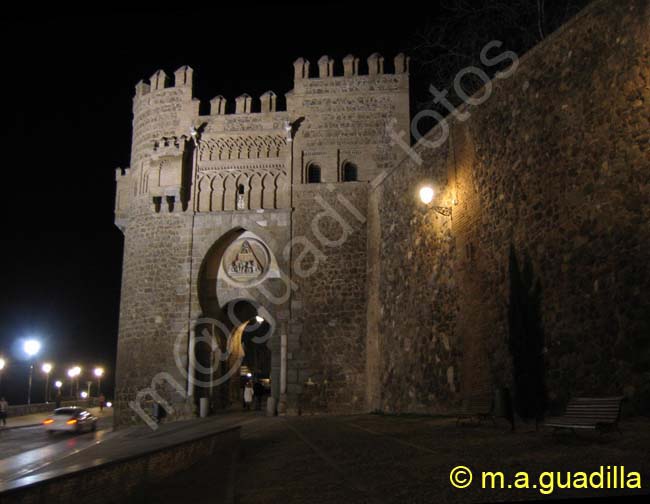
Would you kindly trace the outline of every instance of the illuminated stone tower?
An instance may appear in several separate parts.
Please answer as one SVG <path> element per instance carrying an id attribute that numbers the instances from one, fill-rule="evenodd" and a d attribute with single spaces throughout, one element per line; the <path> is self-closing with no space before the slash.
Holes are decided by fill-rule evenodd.
<path id="1" fill-rule="evenodd" d="M 386 134 L 387 124 L 409 131 L 408 60 L 401 54 L 394 58 L 392 73 L 384 72 L 384 58 L 375 53 L 367 59 L 367 70 L 361 73 L 358 57 L 344 57 L 341 76 L 336 73 L 334 60 L 325 55 L 318 60 L 318 77 L 310 76 L 310 63 L 300 58 L 294 64 L 294 89 L 286 94 L 286 110 L 278 110 L 278 97 L 270 90 L 255 100 L 245 93 L 235 99 L 234 113 L 229 113 L 227 99 L 218 95 L 210 101 L 210 115 L 199 115 L 199 102 L 192 94 L 193 70 L 185 65 L 174 73 L 173 84 L 162 69 L 137 85 L 133 105 L 133 136 L 130 168 L 117 170 L 115 221 L 125 235 L 125 242 L 117 370 L 116 423 L 139 422 L 154 400 L 166 404 L 173 419 L 193 416 L 200 397 L 206 397 L 215 410 L 236 402 L 242 369 L 269 382 L 278 411 L 291 414 L 306 410 L 358 412 L 368 410 L 365 397 L 366 337 L 366 214 L 369 183 L 401 157 Z"/>

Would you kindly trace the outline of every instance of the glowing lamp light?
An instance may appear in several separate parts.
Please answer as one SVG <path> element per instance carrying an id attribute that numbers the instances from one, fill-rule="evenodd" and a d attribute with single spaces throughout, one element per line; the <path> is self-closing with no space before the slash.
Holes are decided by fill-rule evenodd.
<path id="1" fill-rule="evenodd" d="M 432 202 L 434 197 L 434 189 L 429 186 L 425 186 L 420 189 L 419 194 L 421 200 L 423 204 L 428 204 Z"/>
<path id="2" fill-rule="evenodd" d="M 53 367 L 52 364 L 48 363 L 44 363 L 41 368 L 43 372 L 47 374 L 50 373 Z"/>
<path id="3" fill-rule="evenodd" d="M 55 383 L 55 387 L 59 389 L 61 388 L 63 384 L 62 381 L 58 380 Z"/>
<path id="4" fill-rule="evenodd" d="M 100 378 L 104 373 L 104 369 L 100 367 L 98 367 L 94 369 L 94 375 L 98 378 Z"/>
<path id="5" fill-rule="evenodd" d="M 86 399 L 88 397 L 88 393 L 86 391 L 82 391 L 80 394 L 82 399 Z"/>
<path id="6" fill-rule="evenodd" d="M 112 408 L 112 402 L 108 401 L 110 402 L 106 402 L 106 407 L 110 408 L 111 406 Z"/>
<path id="7" fill-rule="evenodd" d="M 23 350 L 30 358 L 34 356 L 40 351 L 41 345 L 39 341 L 31 339 L 24 342 L 23 346 Z"/>
<path id="8" fill-rule="evenodd" d="M 6 364 L 6 363 L 5 359 L 1 358 L 0 359 L 0 371 L 3 370 Z"/>

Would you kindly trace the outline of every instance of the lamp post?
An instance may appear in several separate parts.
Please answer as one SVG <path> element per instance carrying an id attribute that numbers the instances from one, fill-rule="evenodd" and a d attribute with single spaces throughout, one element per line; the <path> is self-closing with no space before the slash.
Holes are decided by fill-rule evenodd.
<path id="1" fill-rule="evenodd" d="M 54 384 L 57 389 L 56 402 L 56 406 L 58 407 L 60 406 L 61 396 L 61 389 L 64 383 L 60 380 L 56 380 Z"/>
<path id="2" fill-rule="evenodd" d="M 53 367 L 51 363 L 43 363 L 41 370 L 44 372 L 46 376 L 45 393 L 45 402 L 48 403 L 50 394 L 49 393 L 49 374 L 51 371 Z"/>
<path id="3" fill-rule="evenodd" d="M 68 368 L 67 374 L 70 379 L 70 396 L 73 397 L 73 385 L 75 381 L 75 377 L 76 379 L 76 390 L 78 394 L 78 377 L 81 372 L 81 368 L 77 366 L 76 366 L 69 369 Z"/>
<path id="4" fill-rule="evenodd" d="M 1 394 L 2 386 L 1 388 L 2 382 L 2 377 L 4 368 L 6 364 L 6 362 L 4 358 L 0 358 L 0 392 Z"/>
<path id="5" fill-rule="evenodd" d="M 97 378 L 97 394 L 98 398 L 101 393 L 101 379 L 104 373 L 104 369 L 102 367 L 98 367 L 94 369 L 94 374 Z"/>
<path id="6" fill-rule="evenodd" d="M 70 379 L 70 387 L 69 396 L 72 397 L 73 387 L 74 370 L 71 367 L 69 370 L 68 368 L 67 374 Z"/>
<path id="7" fill-rule="evenodd" d="M 78 365 L 73 368 L 75 372 L 76 383 L 75 392 L 78 397 L 79 394 L 79 377 L 81 373 L 81 369 Z"/>
<path id="8" fill-rule="evenodd" d="M 32 360 L 36 354 L 40 351 L 41 345 L 39 341 L 33 339 L 29 339 L 24 342 L 23 347 L 24 352 L 25 352 L 30 360 L 30 365 L 28 387 L 28 391 L 27 404 L 30 405 L 31 403 L 31 393 L 33 373 L 33 369 L 34 365 Z"/>

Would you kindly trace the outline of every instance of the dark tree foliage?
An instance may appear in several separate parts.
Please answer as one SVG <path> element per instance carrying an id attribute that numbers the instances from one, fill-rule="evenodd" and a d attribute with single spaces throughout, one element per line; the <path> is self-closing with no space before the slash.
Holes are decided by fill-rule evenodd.
<path id="1" fill-rule="evenodd" d="M 502 68 L 495 66 L 486 68 L 480 61 L 481 51 L 486 44 L 495 40 L 504 43 L 500 49 L 492 49 L 497 54 L 501 51 L 509 50 L 521 56 L 570 19 L 592 0 L 448 0 L 442 4 L 435 19 L 430 19 L 423 23 L 424 28 L 418 30 L 410 44 L 411 68 L 416 82 L 427 84 L 414 90 L 417 109 L 429 108 L 440 111 L 446 116 L 447 111 L 435 104 L 428 86 L 433 85 L 440 90 L 449 90 L 448 99 L 457 107 L 462 101 L 453 90 L 454 77 L 462 69 L 471 65 L 482 69 L 491 77 Z M 462 81 L 463 87 L 469 96 L 478 91 L 484 83 L 468 74 Z"/>
<path id="2" fill-rule="evenodd" d="M 539 280 L 535 280 L 530 259 L 526 257 L 521 269 L 513 246 L 511 246 L 509 261 L 510 299 L 508 310 L 509 332 L 509 347 L 512 357 L 514 388 L 514 408 L 518 415 L 525 420 L 533 419 L 540 420 L 543 416 L 546 406 L 545 370 L 544 361 L 544 337 L 541 319 L 541 286 Z"/>

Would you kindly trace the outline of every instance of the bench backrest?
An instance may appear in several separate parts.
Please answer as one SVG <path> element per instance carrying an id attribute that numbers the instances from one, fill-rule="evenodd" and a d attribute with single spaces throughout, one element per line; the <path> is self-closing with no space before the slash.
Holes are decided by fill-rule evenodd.
<path id="1" fill-rule="evenodd" d="M 467 397 L 464 401 L 464 410 L 468 412 L 481 413 L 487 413 L 491 412 L 492 408 L 493 396 L 490 394 L 481 394 Z"/>
<path id="2" fill-rule="evenodd" d="M 620 414 L 621 404 L 624 396 L 618 397 L 594 398 L 588 398 L 580 397 L 571 399 L 567 405 L 566 414 L 567 417 L 592 420 L 601 423 L 613 423 L 618 421 Z"/>

